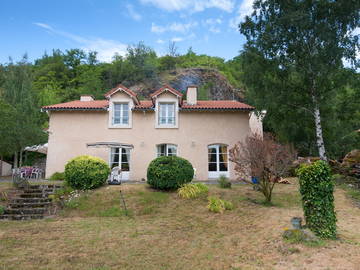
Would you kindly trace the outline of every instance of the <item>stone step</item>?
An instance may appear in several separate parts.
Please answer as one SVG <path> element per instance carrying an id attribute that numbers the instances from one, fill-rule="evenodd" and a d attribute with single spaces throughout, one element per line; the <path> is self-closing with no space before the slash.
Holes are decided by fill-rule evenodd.
<path id="1" fill-rule="evenodd" d="M 47 209 L 45 208 L 20 208 L 16 209 L 5 209 L 4 212 L 5 215 L 11 215 L 9 214 L 16 215 L 27 215 L 40 214 L 44 214 Z"/>
<path id="2" fill-rule="evenodd" d="M 46 198 L 47 196 L 46 194 L 40 193 L 26 193 L 18 195 L 21 197 L 19 198 Z"/>
<path id="3" fill-rule="evenodd" d="M 21 215 L 8 214 L 3 214 L 5 215 L 0 215 L 0 219 L 11 220 L 24 220 L 39 219 L 43 219 L 44 217 L 44 215 L 40 214 Z"/>
<path id="4" fill-rule="evenodd" d="M 51 199 L 47 198 L 15 198 L 13 199 L 12 199 L 10 203 L 36 203 L 51 202 Z"/>
<path id="5" fill-rule="evenodd" d="M 24 203 L 10 203 L 9 206 L 11 209 L 18 208 L 34 208 L 43 207 L 47 207 L 51 205 L 51 202 L 28 202 Z"/>

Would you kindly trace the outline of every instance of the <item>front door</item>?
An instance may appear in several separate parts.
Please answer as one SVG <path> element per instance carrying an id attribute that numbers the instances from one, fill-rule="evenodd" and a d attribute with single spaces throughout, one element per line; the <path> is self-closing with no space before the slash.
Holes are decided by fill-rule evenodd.
<path id="1" fill-rule="evenodd" d="M 222 144 L 216 144 L 208 146 L 208 178 L 210 179 L 214 179 L 218 178 L 222 175 L 229 177 L 228 161 L 228 157 L 227 146 Z"/>
<path id="2" fill-rule="evenodd" d="M 132 149 L 126 148 L 111 148 L 111 150 L 110 165 L 111 169 L 117 166 L 121 169 L 121 181 L 125 181 L 130 179 L 130 150 Z"/>

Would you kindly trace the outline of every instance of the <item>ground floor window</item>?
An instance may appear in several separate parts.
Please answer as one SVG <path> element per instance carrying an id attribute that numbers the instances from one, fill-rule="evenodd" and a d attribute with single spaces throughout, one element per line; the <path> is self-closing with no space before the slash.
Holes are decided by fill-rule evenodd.
<path id="1" fill-rule="evenodd" d="M 209 145 L 208 148 L 208 166 L 209 178 L 214 178 L 218 177 L 222 174 L 223 174 L 228 177 L 228 152 L 227 145 L 219 144 L 215 144 L 213 145 Z"/>
<path id="2" fill-rule="evenodd" d="M 177 146 L 173 144 L 159 144 L 161 145 L 157 145 L 157 156 L 176 156 L 177 154 Z"/>
<path id="3" fill-rule="evenodd" d="M 111 150 L 110 165 L 111 169 L 118 166 L 119 168 L 120 166 L 121 171 L 130 171 L 130 149 L 126 148 L 111 148 Z"/>

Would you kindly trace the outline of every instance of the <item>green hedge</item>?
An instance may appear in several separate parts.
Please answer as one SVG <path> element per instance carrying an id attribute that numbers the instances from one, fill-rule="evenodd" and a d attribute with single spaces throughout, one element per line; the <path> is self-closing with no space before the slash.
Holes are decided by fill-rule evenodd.
<path id="1" fill-rule="evenodd" d="M 306 224 L 310 230 L 311 230 L 317 235 L 323 238 L 328 238 L 332 239 L 336 238 L 336 216 L 334 208 L 334 198 L 333 194 L 334 188 L 334 183 L 331 176 L 330 168 L 326 162 L 322 161 L 318 161 L 309 165 L 303 164 L 297 171 L 297 176 L 299 177 L 300 191 L 302 198 L 302 202 Z"/>
<path id="2" fill-rule="evenodd" d="M 168 190 L 177 189 L 183 185 L 183 184 L 191 182 L 193 178 L 194 172 L 193 168 L 190 162 L 185 159 L 179 157 L 173 156 L 163 156 L 155 159 L 149 164 L 147 171 L 147 180 L 148 184 L 157 189 L 164 190 Z"/>
<path id="3" fill-rule="evenodd" d="M 106 181 L 110 172 L 110 168 L 105 161 L 99 158 L 83 155 L 85 156 L 80 156 L 73 159 L 68 162 L 65 167 L 65 179 L 68 185 L 73 188 L 82 190 L 93 189 L 102 186 Z"/>

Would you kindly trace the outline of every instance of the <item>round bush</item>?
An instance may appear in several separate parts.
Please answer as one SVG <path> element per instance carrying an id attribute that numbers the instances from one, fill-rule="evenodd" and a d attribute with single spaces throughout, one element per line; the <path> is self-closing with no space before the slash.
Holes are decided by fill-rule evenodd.
<path id="1" fill-rule="evenodd" d="M 110 172 L 110 168 L 109 167 L 104 160 L 96 157 L 89 156 L 83 155 L 85 156 L 79 156 L 71 160 L 66 164 L 65 169 L 65 179 L 68 185 L 75 189 L 85 190 L 89 189 L 93 189 L 102 186 L 106 181 Z"/>
<path id="2" fill-rule="evenodd" d="M 173 156 L 163 156 L 155 159 L 149 164 L 147 171 L 147 182 L 154 188 L 162 190 L 168 190 L 177 189 L 186 183 L 191 182 L 193 178 L 194 172 L 193 168 L 190 162 L 185 159 L 179 157 Z"/>

